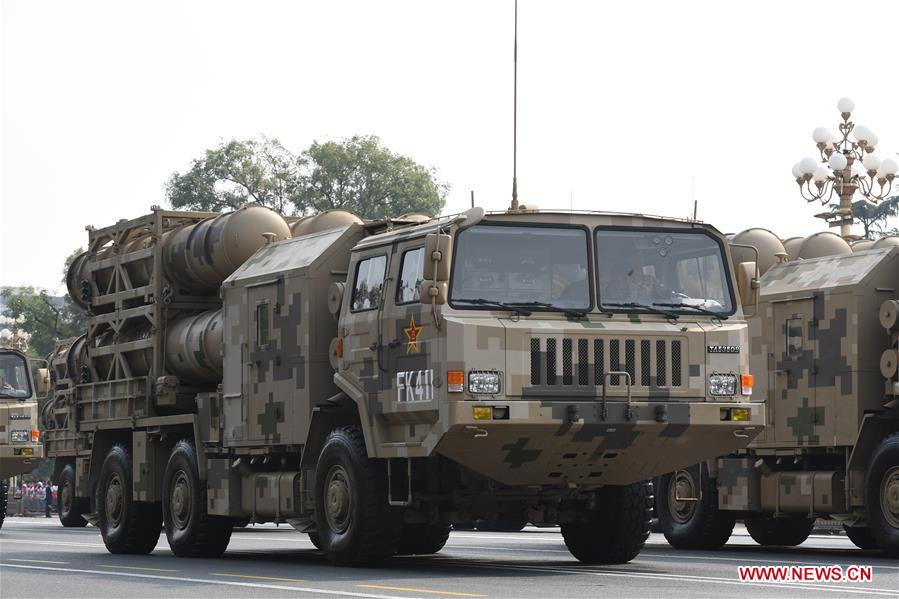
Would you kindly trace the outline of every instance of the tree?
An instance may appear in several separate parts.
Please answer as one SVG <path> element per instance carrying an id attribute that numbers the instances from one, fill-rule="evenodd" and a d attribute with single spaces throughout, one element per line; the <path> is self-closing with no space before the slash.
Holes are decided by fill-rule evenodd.
<path id="1" fill-rule="evenodd" d="M 300 184 L 296 206 L 300 212 L 314 212 L 338 208 L 348 210 L 365 218 L 376 219 L 411 212 L 420 212 L 433 216 L 437 216 L 444 207 L 448 186 L 435 180 L 435 171 L 418 164 L 410 158 L 396 154 L 381 145 L 379 138 L 372 136 L 356 136 L 339 142 L 314 142 L 301 156 L 304 173 Z"/>
<path id="2" fill-rule="evenodd" d="M 32 357 L 44 357 L 52 351 L 56 340 L 85 334 L 87 328 L 86 315 L 71 299 L 67 294 L 62 298 L 51 296 L 46 290 L 29 287 L 2 287 L 0 291 L 5 307 L 1 315 L 9 320 L 6 326 L 15 332 L 22 331 L 28 335 L 28 346 Z M 63 280 L 70 264 L 83 250 L 79 248 L 67 257 L 63 271 Z"/>
<path id="3" fill-rule="evenodd" d="M 205 152 L 204 157 L 193 161 L 189 170 L 185 174 L 173 173 L 166 184 L 166 196 L 173 207 L 209 211 L 222 211 L 235 209 L 249 202 L 255 202 L 272 208 L 283 213 L 292 206 L 296 197 L 296 188 L 299 177 L 299 160 L 276 140 L 264 137 L 260 140 L 231 140 Z"/>
<path id="4" fill-rule="evenodd" d="M 864 229 L 864 238 L 871 239 L 884 236 L 892 233 L 887 228 L 888 220 L 899 215 L 899 196 L 893 196 L 875 204 L 860 199 L 852 204 L 852 213 L 855 220 L 861 223 Z"/>
<path id="5" fill-rule="evenodd" d="M 173 173 L 166 186 L 167 197 L 172 207 L 216 211 L 235 209 L 249 202 L 258 202 L 282 213 L 303 214 L 338 208 L 352 211 L 364 218 L 375 219 L 416 211 L 436 216 L 443 208 L 449 186 L 436 180 L 436 172 L 384 147 L 376 136 L 356 136 L 340 141 L 315 142 L 297 157 L 274 139 L 232 140 L 206 152 L 204 157 L 193 161 L 186 173 Z"/>

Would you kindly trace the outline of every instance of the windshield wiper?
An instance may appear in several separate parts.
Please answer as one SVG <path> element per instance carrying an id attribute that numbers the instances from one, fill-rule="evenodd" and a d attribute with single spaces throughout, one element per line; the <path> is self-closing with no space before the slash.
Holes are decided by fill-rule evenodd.
<path id="1" fill-rule="evenodd" d="M 563 308 L 547 302 L 537 301 L 528 301 L 526 302 L 510 302 L 509 305 L 533 307 L 545 308 L 551 311 L 564 313 L 567 316 L 580 318 L 585 317 L 587 313 L 585 310 L 581 310 L 569 308 Z"/>
<path id="2" fill-rule="evenodd" d="M 652 305 L 675 308 L 687 308 L 695 310 L 700 313 L 708 315 L 723 320 L 727 320 L 728 316 L 696 305 L 684 303 L 674 303 L 654 302 Z"/>
<path id="3" fill-rule="evenodd" d="M 679 317 L 676 313 L 658 308 L 651 305 L 633 302 L 617 302 L 607 303 L 609 302 L 601 304 L 605 307 L 614 307 L 637 308 L 652 313 L 658 314 L 672 319 L 676 319 Z"/>
<path id="4" fill-rule="evenodd" d="M 533 313 L 520 306 L 499 301 L 495 301 L 482 298 L 476 298 L 474 299 L 454 299 L 451 301 L 458 303 L 463 302 L 477 305 L 492 306 L 508 310 L 523 316 L 529 316 Z"/>

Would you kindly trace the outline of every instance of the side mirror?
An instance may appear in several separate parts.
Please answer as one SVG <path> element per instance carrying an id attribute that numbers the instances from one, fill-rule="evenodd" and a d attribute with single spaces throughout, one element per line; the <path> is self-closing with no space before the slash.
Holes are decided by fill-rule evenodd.
<path id="1" fill-rule="evenodd" d="M 740 299 L 745 311 L 746 306 L 751 306 L 757 309 L 758 298 L 760 286 L 759 273 L 756 261 L 742 262 L 737 266 L 737 280 Z M 756 313 L 754 309 L 752 316 Z"/>
<path id="2" fill-rule="evenodd" d="M 38 394 L 45 397 L 50 391 L 50 372 L 48 368 L 39 368 L 37 371 L 37 376 L 35 380 L 35 387 Z"/>
<path id="3" fill-rule="evenodd" d="M 448 296 L 448 283 L 445 281 L 439 281 L 435 284 L 432 280 L 423 280 L 420 284 L 419 290 L 420 292 L 420 303 L 427 305 L 432 305 L 435 303 L 439 305 L 446 304 Z"/>
<path id="4" fill-rule="evenodd" d="M 449 280 L 450 276 L 450 258 L 452 250 L 452 236 L 441 233 L 431 233 L 426 236 L 425 257 L 423 268 L 423 279 L 431 281 L 444 282 Z M 422 294 L 422 301 L 426 297 Z"/>

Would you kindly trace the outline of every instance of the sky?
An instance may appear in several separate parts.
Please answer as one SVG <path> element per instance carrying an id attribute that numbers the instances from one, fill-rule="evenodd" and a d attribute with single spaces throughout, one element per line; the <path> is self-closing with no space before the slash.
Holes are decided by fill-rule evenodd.
<path id="1" fill-rule="evenodd" d="M 59 291 L 64 257 L 87 241 L 86 225 L 102 226 L 149 212 L 151 205 L 165 205 L 165 180 L 222 140 L 270 135 L 298 154 L 312 142 L 370 133 L 379 136 L 386 146 L 438 171 L 439 179 L 451 185 L 445 213 L 467 209 L 473 189 L 477 205 L 496 210 L 507 208 L 511 196 L 513 0 L 276 2 L 164 1 L 113 2 L 0 0 L 0 285 L 32 285 Z M 759 1 L 749 2 L 593 2 L 520 0 L 519 11 L 518 183 L 520 201 L 546 208 L 605 210 L 688 217 L 696 199 L 699 217 L 727 233 L 761 225 L 784 237 L 822 231 L 821 206 L 804 202 L 789 171 L 801 157 L 815 155 L 812 129 L 823 125 L 835 130 L 840 119 L 835 102 L 844 95 L 856 100 L 855 121 L 876 131 L 882 156 L 899 151 L 897 52 L 898 2 Z"/>

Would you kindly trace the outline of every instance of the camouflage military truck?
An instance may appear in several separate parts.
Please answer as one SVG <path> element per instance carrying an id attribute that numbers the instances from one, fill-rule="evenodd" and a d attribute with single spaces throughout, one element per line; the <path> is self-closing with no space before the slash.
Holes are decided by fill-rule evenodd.
<path id="1" fill-rule="evenodd" d="M 37 467 L 43 457 L 44 449 L 39 437 L 36 391 L 28 360 L 22 352 L 8 348 L 0 348 L 0 528 L 5 518 L 10 478 L 17 475 L 27 473 Z M 41 385 L 41 390 L 45 391 L 43 378 L 37 382 Z"/>
<path id="2" fill-rule="evenodd" d="M 897 353 L 899 338 L 899 248 L 886 242 L 854 252 L 834 234 L 817 234 L 805 240 L 801 255 L 788 256 L 771 232 L 754 230 L 755 243 L 766 257 L 759 260 L 764 271 L 757 316 L 750 319 L 751 345 L 750 368 L 757 380 L 759 397 L 767 399 L 768 419 L 766 430 L 744 450 L 663 476 L 657 481 L 659 522 L 670 543 L 679 548 L 717 548 L 728 540 L 736 519 L 743 519 L 751 536 L 761 545 L 799 545 L 809 536 L 816 516 L 841 520 L 850 539 L 860 548 L 899 553 L 899 385 L 897 381 Z M 784 261 L 775 265 L 774 253 L 779 253 Z"/>
<path id="3" fill-rule="evenodd" d="M 255 205 L 227 215 L 163 211 L 89 232 L 88 252 L 73 264 L 68 280 L 70 292 L 89 312 L 88 334 L 60 347 L 54 362 L 55 395 L 45 413 L 47 447 L 70 497 L 60 511 L 64 525 L 83 515 L 98 526 L 111 553 L 147 553 L 156 545 L 161 526 L 176 556 L 215 556 L 226 550 L 234 520 L 286 522 L 308 534 L 334 564 L 358 564 L 401 554 L 435 553 L 443 547 L 452 523 L 482 519 L 559 523 L 571 554 L 585 562 L 626 562 L 638 554 L 646 538 L 654 475 L 742 448 L 763 429 L 765 405 L 752 401 L 747 352 L 748 332 L 738 297 L 752 297 L 755 265 L 732 267 L 723 236 L 707 224 L 640 216 L 522 211 L 486 214 L 480 209 L 436 220 L 413 215 L 370 223 L 338 210 L 294 221 Z"/>

